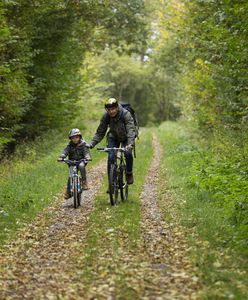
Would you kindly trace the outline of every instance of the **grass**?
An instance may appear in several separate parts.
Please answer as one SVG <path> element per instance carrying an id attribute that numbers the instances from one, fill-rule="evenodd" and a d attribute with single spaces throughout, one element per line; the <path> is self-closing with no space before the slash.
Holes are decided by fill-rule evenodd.
<path id="1" fill-rule="evenodd" d="M 174 207 L 180 223 L 184 226 L 190 247 L 193 260 L 198 267 L 200 277 L 204 287 L 201 295 L 201 299 L 247 299 L 248 295 L 248 279 L 247 272 L 248 268 L 247 257 L 247 251 L 244 251 L 244 247 L 239 247 L 234 243 L 235 237 L 235 227 L 231 224 L 224 208 L 216 203 L 209 192 L 200 189 L 191 181 L 195 174 L 194 163 L 201 160 L 202 153 L 200 150 L 201 145 L 182 124 L 168 122 L 161 125 L 158 131 L 159 138 L 164 150 L 165 155 L 163 157 L 161 169 L 161 175 L 167 177 L 170 191 L 173 195 Z M 162 183 L 160 192 L 161 194 L 169 187 Z"/>
<path id="2" fill-rule="evenodd" d="M 0 168 L 1 177 L 0 184 L 0 245 L 4 243 L 15 235 L 17 229 L 23 226 L 35 217 L 39 211 L 50 204 L 59 193 L 61 193 L 66 184 L 67 170 L 66 166 L 57 162 L 57 158 L 68 142 L 67 135 L 67 131 L 63 132 L 53 131 L 46 134 L 35 141 L 19 146 L 13 157 L 7 159 L 1 163 Z M 86 133 L 84 137 L 87 141 L 92 135 L 96 127 L 97 123 L 89 123 L 87 127 L 82 131 Z M 96 157 L 90 165 L 96 164 L 101 157 Z"/>
<path id="3" fill-rule="evenodd" d="M 151 134 L 151 130 L 143 130 L 137 145 L 137 159 L 134 160 L 134 172 L 135 184 L 130 187 L 129 192 L 129 198 L 127 202 L 122 202 L 115 207 L 111 207 L 106 193 L 107 185 L 107 177 L 105 177 L 103 185 L 96 199 L 94 210 L 90 217 L 86 247 L 83 250 L 82 267 L 83 271 L 81 277 L 85 284 L 86 288 L 90 289 L 90 285 L 98 278 L 102 276 L 114 281 L 118 290 L 117 294 L 120 299 L 134 299 L 135 293 L 131 286 L 128 286 L 128 277 L 120 261 L 126 253 L 135 253 L 137 250 L 137 244 L 140 234 L 140 210 L 141 206 L 140 199 L 140 195 L 146 174 L 152 157 Z"/>

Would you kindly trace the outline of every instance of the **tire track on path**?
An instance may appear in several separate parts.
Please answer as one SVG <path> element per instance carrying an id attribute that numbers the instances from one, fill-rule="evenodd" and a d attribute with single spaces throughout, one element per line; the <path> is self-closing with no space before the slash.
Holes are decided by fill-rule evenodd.
<path id="1" fill-rule="evenodd" d="M 122 300 L 126 299 L 165 300 L 178 300 L 200 299 L 197 295 L 199 288 L 198 280 L 195 274 L 195 270 L 188 259 L 187 250 L 187 245 L 184 239 L 183 231 L 173 218 L 174 224 L 165 222 L 161 211 L 157 189 L 159 189 L 159 175 L 162 150 L 155 135 L 153 141 L 154 155 L 147 173 L 140 196 L 141 201 L 140 205 L 141 213 L 140 225 L 137 229 L 140 233 L 134 242 L 136 246 L 131 246 L 132 242 L 131 237 L 126 234 L 125 225 L 125 219 L 122 227 L 112 228 L 110 232 L 105 226 L 97 238 L 98 243 L 97 247 L 98 253 L 89 267 L 92 279 L 88 281 L 81 277 L 84 287 L 77 287 L 79 294 L 84 295 L 83 299 L 97 299 Z M 115 214 L 113 208 L 108 210 L 102 211 L 99 217 L 103 221 L 107 222 L 113 218 Z M 167 207 L 171 200 L 169 193 L 164 203 L 161 203 L 162 208 Z M 127 216 L 126 222 L 133 222 Z M 131 205 L 131 202 L 127 202 L 125 205 Z M 83 268 L 85 264 L 85 260 L 81 267 Z M 119 210 L 118 206 L 114 208 Z M 140 210 L 135 213 L 139 214 Z"/>
<path id="2" fill-rule="evenodd" d="M 90 189 L 84 193 L 84 198 L 82 206 L 75 210 L 70 201 L 62 204 L 60 199 L 37 216 L 35 220 L 18 234 L 16 240 L 9 243 L 0 251 L 0 299 L 62 299 L 66 293 L 70 295 L 68 299 L 77 299 L 78 296 L 74 290 L 70 290 L 71 279 L 75 265 L 75 258 L 78 252 L 83 245 L 87 234 L 87 222 L 93 207 L 93 201 L 101 185 L 101 180 L 106 170 L 106 161 L 102 162 L 88 171 L 88 178 Z"/>
<path id="3" fill-rule="evenodd" d="M 146 284 L 142 299 L 197 299 L 196 292 L 198 288 L 197 278 L 194 274 L 194 270 L 190 263 L 187 253 L 187 246 L 183 236 L 182 230 L 175 224 L 169 224 L 163 220 L 161 210 L 158 201 L 158 194 L 157 190 L 159 182 L 159 174 L 161 159 L 163 152 L 156 136 L 153 134 L 153 142 L 154 154 L 148 174 L 146 178 L 143 191 L 141 196 L 142 208 L 142 213 L 141 230 L 143 238 L 143 244 L 141 252 L 145 253 L 143 261 L 145 262 Z M 168 204 L 173 200 L 167 197 Z M 166 208 L 166 202 L 162 205 Z"/>

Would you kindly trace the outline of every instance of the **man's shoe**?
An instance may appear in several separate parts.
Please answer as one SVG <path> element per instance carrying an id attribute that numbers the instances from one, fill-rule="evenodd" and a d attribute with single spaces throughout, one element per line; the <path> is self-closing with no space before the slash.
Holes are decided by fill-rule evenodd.
<path id="1" fill-rule="evenodd" d="M 133 175 L 132 173 L 126 175 L 127 184 L 129 185 L 133 184 L 134 180 Z"/>
<path id="2" fill-rule="evenodd" d="M 88 181 L 83 181 L 82 184 L 82 190 L 88 190 L 89 188 L 87 182 Z"/>
<path id="3" fill-rule="evenodd" d="M 64 199 L 66 199 L 66 200 L 70 198 L 71 198 L 71 193 L 66 190 L 66 192 L 64 194 Z"/>

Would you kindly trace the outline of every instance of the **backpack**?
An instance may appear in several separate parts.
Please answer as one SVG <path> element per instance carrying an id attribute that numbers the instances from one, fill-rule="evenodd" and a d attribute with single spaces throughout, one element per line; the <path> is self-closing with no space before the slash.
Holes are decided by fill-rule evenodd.
<path id="1" fill-rule="evenodd" d="M 139 138 L 139 126 L 136 114 L 135 113 L 135 112 L 130 103 L 120 103 L 123 108 L 128 111 L 129 111 L 133 119 L 135 127 L 135 137 L 138 138 Z"/>

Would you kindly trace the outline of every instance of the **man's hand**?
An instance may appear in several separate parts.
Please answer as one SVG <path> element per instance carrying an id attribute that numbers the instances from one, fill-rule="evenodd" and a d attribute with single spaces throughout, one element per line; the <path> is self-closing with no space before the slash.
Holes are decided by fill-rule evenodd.
<path id="1" fill-rule="evenodd" d="M 128 151 L 133 149 L 133 145 L 131 144 L 130 144 L 126 146 L 126 150 Z"/>
<path id="2" fill-rule="evenodd" d="M 87 143 L 84 145 L 88 148 L 93 149 L 94 147 L 92 143 Z"/>

